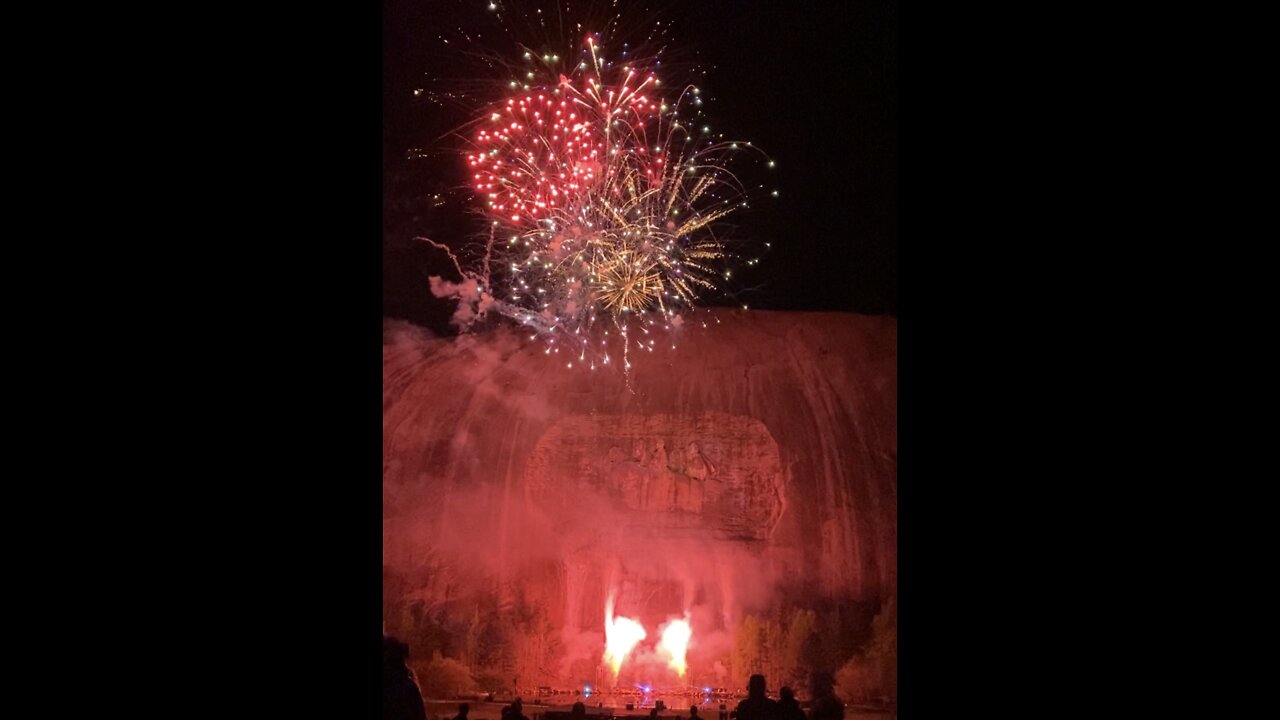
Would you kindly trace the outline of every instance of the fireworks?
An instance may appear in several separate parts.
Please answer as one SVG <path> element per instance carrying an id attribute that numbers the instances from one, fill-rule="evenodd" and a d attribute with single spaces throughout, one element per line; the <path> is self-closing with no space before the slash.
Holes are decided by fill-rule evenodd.
<path id="1" fill-rule="evenodd" d="M 639 620 L 614 615 L 614 599 L 612 592 L 605 602 L 605 649 L 602 660 L 609 667 L 616 683 L 623 662 L 648 635 Z M 666 658 L 667 666 L 683 680 L 688 668 L 686 658 L 688 647 L 693 633 L 687 611 L 684 617 L 671 619 L 661 629 L 661 637 L 654 648 L 660 656 Z"/>
<path id="2" fill-rule="evenodd" d="M 686 657 L 688 644 L 692 635 L 692 631 L 687 618 L 672 620 L 663 630 L 658 649 L 670 657 L 668 664 L 671 669 L 675 670 L 678 676 L 683 679 L 687 669 Z"/>
<path id="3" fill-rule="evenodd" d="M 520 82 L 510 81 L 506 95 L 479 113 L 468 138 L 466 162 L 470 190 L 490 226 L 483 273 L 460 273 L 476 281 L 485 307 L 460 314 L 468 321 L 492 310 L 522 323 L 545 341 L 547 354 L 568 350 L 584 368 L 610 364 L 609 340 L 621 341 L 626 371 L 636 331 L 676 330 L 703 293 L 717 289 L 717 282 L 732 276 L 725 264 L 732 256 L 714 230 L 717 222 L 746 205 L 746 189 L 731 168 L 731 160 L 758 153 L 749 143 L 709 139 L 710 126 L 695 121 L 701 90 L 691 84 L 669 96 L 657 71 L 657 60 L 607 61 L 596 35 L 586 36 L 578 57 L 525 53 L 528 68 Z M 653 338 L 636 346 L 653 353 Z"/>
<path id="4" fill-rule="evenodd" d="M 606 646 L 603 657 L 604 662 L 610 666 L 615 682 L 622 664 L 626 657 L 638 643 L 646 638 L 646 632 L 640 623 L 632 619 L 624 617 L 613 617 L 613 598 L 609 597 L 606 605 L 605 622 Z"/>

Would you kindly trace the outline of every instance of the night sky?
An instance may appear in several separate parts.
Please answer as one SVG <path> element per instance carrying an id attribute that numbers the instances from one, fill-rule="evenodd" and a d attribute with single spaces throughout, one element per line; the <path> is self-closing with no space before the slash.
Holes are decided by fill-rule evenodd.
<path id="1" fill-rule="evenodd" d="M 759 309 L 843 311 L 897 315 L 896 262 L 896 11 L 893 2 L 806 3 L 736 0 L 705 0 L 697 2 L 621 2 L 626 38 L 642 41 L 656 19 L 670 24 L 662 57 L 668 65 L 698 69 L 708 120 L 729 137 L 750 140 L 778 162 L 765 180 L 780 193 L 727 218 L 735 236 L 751 242 L 773 244 L 757 267 L 738 272 L 724 294 L 704 297 L 701 305 L 747 305 Z M 450 307 L 429 294 L 426 276 L 449 272 L 439 254 L 412 238 L 420 234 L 454 246 L 475 236 L 484 223 L 470 208 L 458 143 L 447 134 L 473 117 L 473 108 L 500 97 L 503 73 L 486 76 L 474 56 L 475 47 L 517 53 L 486 4 L 475 0 L 384 0 L 384 314 L 442 329 Z M 574 18 L 609 18 L 610 4 L 574 2 Z M 534 18 L 538 7 L 553 13 L 553 2 L 505 3 L 509 24 L 517 6 Z M 516 32 L 524 42 L 559 34 L 530 25 Z M 476 38 L 472 47 L 459 39 L 459 29 Z M 455 101 L 444 93 L 467 96 Z"/>

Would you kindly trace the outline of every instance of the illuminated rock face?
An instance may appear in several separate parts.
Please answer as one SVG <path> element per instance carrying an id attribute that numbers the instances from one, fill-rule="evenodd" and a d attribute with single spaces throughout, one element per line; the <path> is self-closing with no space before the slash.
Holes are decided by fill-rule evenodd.
<path id="1" fill-rule="evenodd" d="M 640 620 L 654 640 L 662 623 L 689 612 L 694 633 L 687 656 L 691 681 L 721 679 L 737 626 L 744 614 L 817 598 L 879 605 L 896 587 L 896 320 L 853 315 L 721 311 L 701 314 L 679 331 L 678 350 L 658 349 L 634 357 L 629 390 L 620 372 L 566 367 L 567 357 L 508 329 L 445 341 L 391 331 L 384 352 L 384 592 L 387 630 L 470 664 L 476 674 L 504 675 L 530 685 L 598 679 L 606 599 L 615 596 L 617 614 Z M 642 643 L 629 662 L 638 671 L 657 667 L 660 659 Z"/>
<path id="2" fill-rule="evenodd" d="M 683 529 L 697 535 L 730 539 L 767 540 L 772 533 L 782 512 L 783 474 L 777 443 L 762 423 L 749 417 L 705 412 L 699 416 L 661 415 L 572 415 L 559 420 L 541 436 L 527 462 L 524 481 L 532 497 L 549 513 L 569 512 L 589 493 L 617 508 L 627 508 L 627 524 L 642 532 L 649 528 Z"/>

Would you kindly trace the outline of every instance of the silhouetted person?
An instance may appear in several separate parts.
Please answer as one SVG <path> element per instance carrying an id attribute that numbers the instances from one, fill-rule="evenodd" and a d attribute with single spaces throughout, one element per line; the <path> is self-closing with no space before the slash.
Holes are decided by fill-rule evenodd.
<path id="1" fill-rule="evenodd" d="M 504 708 L 504 716 L 505 720 L 529 720 L 522 712 L 522 699 L 518 697 L 506 708 Z"/>
<path id="2" fill-rule="evenodd" d="M 736 720 L 778 720 L 778 703 L 766 697 L 766 681 L 764 675 L 756 674 L 750 677 L 748 687 L 748 697 L 739 703 L 736 710 Z"/>
<path id="3" fill-rule="evenodd" d="M 690 710 L 690 720 L 700 720 L 698 713 L 697 706 L 691 706 L 689 710 Z"/>
<path id="4" fill-rule="evenodd" d="M 585 720 L 586 716 L 585 705 L 581 702 L 575 702 L 571 709 L 570 716 L 570 720 Z"/>
<path id="5" fill-rule="evenodd" d="M 844 702 L 834 694 L 832 677 L 826 673 L 814 673 L 812 680 L 812 690 L 813 704 L 809 716 L 809 720 L 843 720 L 844 714 Z"/>
<path id="6" fill-rule="evenodd" d="M 650 720 L 658 720 L 658 709 L 656 705 L 651 710 L 648 716 Z"/>
<path id="7" fill-rule="evenodd" d="M 383 678 L 384 691 L 383 704 L 383 720 L 425 720 L 425 709 L 420 690 L 412 673 L 406 664 L 409 654 L 408 645 L 394 638 L 384 635 L 384 655 Z"/>
<path id="8" fill-rule="evenodd" d="M 453 720 L 468 720 L 469 704 L 465 703 L 461 703 L 458 707 L 458 713 Z"/>
<path id="9" fill-rule="evenodd" d="M 779 720 L 806 720 L 805 712 L 801 708 L 795 698 L 794 691 L 789 687 L 784 687 L 780 689 L 780 698 L 778 702 L 779 714 Z"/>

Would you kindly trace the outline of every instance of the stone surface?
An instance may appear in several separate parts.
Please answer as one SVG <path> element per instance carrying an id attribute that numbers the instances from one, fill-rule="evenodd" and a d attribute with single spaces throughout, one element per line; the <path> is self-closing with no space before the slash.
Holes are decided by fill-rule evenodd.
<path id="1" fill-rule="evenodd" d="M 384 354 L 384 590 L 388 630 L 411 636 L 429 631 L 446 653 L 472 665 L 549 682 L 586 673 L 600 658 L 605 599 L 613 593 L 619 614 L 641 619 L 653 641 L 662 622 L 689 612 L 695 625 L 689 672 L 706 674 L 729 653 L 733 629 L 744 614 L 796 597 L 857 601 L 876 606 L 896 588 L 896 320 L 832 313 L 716 312 L 702 312 L 678 329 L 678 345 L 637 354 L 628 381 L 613 369 L 566 368 L 567 357 L 509 328 L 451 339 L 426 338 L 406 328 L 389 328 Z"/>

